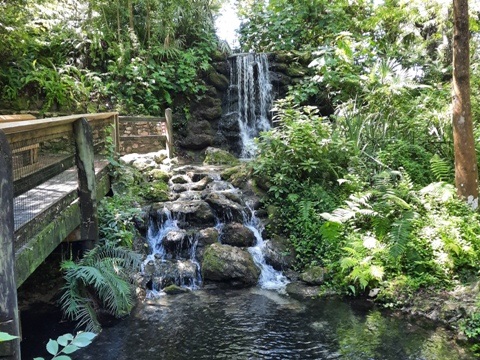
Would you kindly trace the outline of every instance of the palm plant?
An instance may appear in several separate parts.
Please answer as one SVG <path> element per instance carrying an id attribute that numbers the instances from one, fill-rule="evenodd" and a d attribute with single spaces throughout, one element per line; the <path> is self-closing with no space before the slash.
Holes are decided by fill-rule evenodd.
<path id="1" fill-rule="evenodd" d="M 86 331 L 97 332 L 102 328 L 97 314 L 104 312 L 117 318 L 127 315 L 131 310 L 134 304 L 132 281 L 132 276 L 140 267 L 140 255 L 127 249 L 106 244 L 98 246 L 86 253 L 84 257 L 77 262 L 68 259 L 62 263 L 61 268 L 64 272 L 64 276 L 66 283 L 63 288 L 64 292 L 60 300 L 62 309 L 67 317 L 78 322 L 78 327 L 85 327 Z"/>

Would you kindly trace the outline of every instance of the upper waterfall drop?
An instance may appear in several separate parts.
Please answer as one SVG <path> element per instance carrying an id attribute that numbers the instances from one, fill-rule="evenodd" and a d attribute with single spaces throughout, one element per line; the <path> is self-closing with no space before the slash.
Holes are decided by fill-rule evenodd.
<path id="1" fill-rule="evenodd" d="M 230 65 L 231 69 L 230 80 L 230 84 L 228 92 L 228 104 L 227 114 L 234 114 L 237 116 L 239 131 L 239 139 L 241 143 L 241 147 L 240 158 L 250 158 L 254 156 L 256 148 L 254 142 L 254 138 L 258 136 L 261 131 L 266 131 L 271 128 L 270 111 L 273 99 L 272 92 L 272 87 L 269 75 L 269 67 L 267 54 L 246 53 L 248 54 L 238 54 L 230 58 Z"/>

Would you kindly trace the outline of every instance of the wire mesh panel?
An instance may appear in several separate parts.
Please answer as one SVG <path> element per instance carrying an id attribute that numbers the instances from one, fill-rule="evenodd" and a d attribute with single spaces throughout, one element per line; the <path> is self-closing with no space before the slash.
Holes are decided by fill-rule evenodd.
<path id="1" fill-rule="evenodd" d="M 105 157 L 107 145 L 115 142 L 106 140 L 110 132 L 116 137 L 116 131 L 110 129 L 115 122 L 117 113 L 102 114 L 82 115 L 48 119 L 33 120 L 26 123 L 19 123 L 0 124 L 0 128 L 6 133 L 12 154 L 12 164 L 14 179 L 14 222 L 17 241 L 15 245 L 17 249 L 25 244 L 29 239 L 33 228 L 39 227 L 36 231 L 40 231 L 42 226 L 48 225 L 51 221 L 77 198 L 78 178 L 78 171 L 75 165 L 75 146 L 73 130 L 73 123 L 82 117 L 87 118 L 91 127 L 94 139 L 95 159 L 100 161 L 102 170 L 106 165 Z"/>

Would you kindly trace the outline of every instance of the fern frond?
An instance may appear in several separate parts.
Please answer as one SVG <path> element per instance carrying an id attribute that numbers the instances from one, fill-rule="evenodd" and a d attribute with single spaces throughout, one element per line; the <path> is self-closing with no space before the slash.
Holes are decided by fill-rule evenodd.
<path id="1" fill-rule="evenodd" d="M 382 197 L 382 199 L 393 203 L 398 206 L 405 210 L 409 210 L 411 207 L 407 202 L 398 196 L 392 191 L 387 191 Z"/>
<path id="2" fill-rule="evenodd" d="M 441 181 L 452 182 L 453 178 L 453 169 L 450 163 L 443 159 L 436 153 L 430 160 L 430 168 L 432 173 L 434 177 L 437 181 Z"/>
<path id="3" fill-rule="evenodd" d="M 84 327 L 89 331 L 97 331 L 101 328 L 95 312 L 99 307 L 103 308 L 113 316 L 120 317 L 130 312 L 134 303 L 131 283 L 133 274 L 139 270 L 140 264 L 140 255 L 127 249 L 110 245 L 102 245 L 91 250 L 77 263 L 69 260 L 62 263 L 61 268 L 64 272 L 65 281 L 64 292 L 60 300 L 61 306 L 67 317 L 77 321 L 79 327 Z"/>
<path id="4" fill-rule="evenodd" d="M 392 224 L 392 228 L 388 236 L 390 244 L 390 254 L 395 258 L 397 258 L 403 254 L 405 250 L 405 247 L 408 241 L 412 224 L 412 220 L 416 217 L 416 213 L 412 211 L 409 211 L 405 213 L 404 212 L 403 216 Z"/>

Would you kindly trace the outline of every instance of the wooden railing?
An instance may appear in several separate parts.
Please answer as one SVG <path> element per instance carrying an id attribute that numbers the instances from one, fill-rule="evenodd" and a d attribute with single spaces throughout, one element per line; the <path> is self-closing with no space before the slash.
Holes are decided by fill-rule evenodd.
<path id="1" fill-rule="evenodd" d="M 118 113 L 108 113 L 75 115 L 43 119 L 32 119 L 28 115 L 0 117 L 0 331 L 19 336 L 18 306 L 16 290 L 58 245 L 76 228 L 80 227 L 80 239 L 86 248 L 92 247 L 98 240 L 97 199 L 105 195 L 110 188 L 109 178 L 106 169 L 106 156 L 120 148 L 119 120 Z M 164 118 L 154 119 L 161 122 L 161 136 L 166 137 L 166 147 L 169 157 L 173 155 L 172 112 L 168 108 Z M 0 342 L 0 359 L 20 360 L 19 340 Z M 74 186 L 66 186 L 67 182 L 71 183 L 70 175 L 74 175 Z M 54 195 L 48 195 L 47 186 L 52 186 Z"/>
<path id="2" fill-rule="evenodd" d="M 16 121 L 0 120 L 0 331 L 19 336 L 19 328 L 16 289 L 56 247 L 71 232 L 80 225 L 80 234 L 86 248 L 91 247 L 98 239 L 97 196 L 97 186 L 103 186 L 102 197 L 110 186 L 100 185 L 108 180 L 108 173 L 96 170 L 103 169 L 108 162 L 105 157 L 111 142 L 114 148 L 118 146 L 118 113 L 103 113 L 66 116 L 56 118 L 32 120 L 20 119 Z M 0 358 L 20 360 L 18 341 L 0 342 Z M 68 173 L 74 175 L 74 184 L 72 189 L 66 189 L 62 176 Z M 54 187 L 50 193 L 47 192 L 47 179 Z M 109 132 L 113 138 L 113 142 L 105 141 Z M 31 212 L 33 217 L 25 216 L 21 211 Z M 52 203 L 51 194 L 60 194 Z M 29 193 L 38 192 L 39 196 L 35 197 Z"/>

